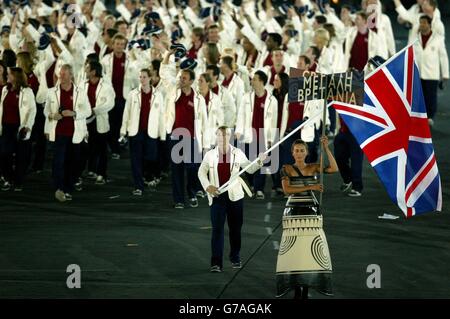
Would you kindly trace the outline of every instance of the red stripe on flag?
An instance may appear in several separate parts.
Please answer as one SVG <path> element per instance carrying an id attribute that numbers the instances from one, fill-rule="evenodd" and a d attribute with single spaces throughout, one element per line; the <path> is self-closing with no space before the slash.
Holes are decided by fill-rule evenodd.
<path id="1" fill-rule="evenodd" d="M 433 159 L 429 162 L 425 168 L 415 180 L 412 184 L 406 191 L 405 198 L 406 202 L 408 202 L 409 198 L 410 197 L 412 193 L 416 188 L 422 181 L 433 167 L 436 163 L 436 159 L 434 155 L 433 154 Z"/>
<path id="2" fill-rule="evenodd" d="M 431 134 L 429 126 L 428 119 L 425 118 L 411 117 L 410 128 L 410 136 L 414 136 L 422 138 L 431 138 Z"/>
<path id="3" fill-rule="evenodd" d="M 407 207 L 407 215 L 406 217 L 408 218 L 413 216 L 413 209 L 411 207 Z"/>
<path id="4" fill-rule="evenodd" d="M 406 97 L 409 104 L 410 105 L 412 105 L 413 80 L 414 64 L 414 53 L 412 45 L 408 50 L 407 54 L 408 58 L 408 64 L 406 72 L 407 72 L 407 82 Z"/>
<path id="5" fill-rule="evenodd" d="M 361 108 L 363 110 L 357 110 L 357 109 L 342 105 L 335 103 L 333 103 L 333 106 L 336 110 L 347 111 L 351 113 L 359 115 L 364 117 L 369 118 L 386 126 L 388 125 L 386 121 L 382 118 L 365 111 Z"/>

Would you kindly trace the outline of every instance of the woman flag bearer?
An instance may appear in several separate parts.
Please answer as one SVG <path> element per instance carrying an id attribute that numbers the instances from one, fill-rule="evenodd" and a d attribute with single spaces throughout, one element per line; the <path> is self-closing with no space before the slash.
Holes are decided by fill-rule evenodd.
<path id="1" fill-rule="evenodd" d="M 147 69 L 142 69 L 140 73 L 140 87 L 135 89 L 130 92 L 127 98 L 120 132 L 121 138 L 129 135 L 131 165 L 134 183 L 134 188 L 133 195 L 141 196 L 143 192 L 144 186 L 143 169 L 146 161 L 156 161 L 158 154 L 158 140 L 161 125 L 165 125 L 164 124 L 160 113 L 164 111 L 163 106 L 164 101 L 161 92 L 153 89 L 150 83 L 151 72 Z"/>
<path id="2" fill-rule="evenodd" d="M 59 85 L 49 89 L 44 111 L 46 117 L 45 130 L 49 140 L 55 143 L 54 149 L 53 168 L 52 174 L 55 188 L 56 188 L 55 197 L 58 201 L 63 202 L 67 200 L 72 200 L 72 193 L 74 188 L 74 184 L 78 169 L 78 164 L 80 152 L 80 143 L 85 138 L 86 128 L 86 118 L 91 115 L 87 94 L 84 90 L 73 83 L 73 70 L 71 65 L 66 64 L 61 67 L 59 75 Z"/>
<path id="3" fill-rule="evenodd" d="M 210 208 L 212 227 L 212 233 L 211 246 L 212 250 L 211 265 L 210 272 L 221 272 L 223 267 L 224 233 L 224 228 L 225 220 L 228 219 L 229 234 L 231 250 L 229 256 L 233 268 L 241 268 L 241 260 L 240 256 L 241 242 L 241 229 L 243 222 L 243 205 L 244 189 L 250 197 L 252 193 L 240 176 L 230 184 L 227 191 L 220 193 L 218 191 L 219 187 L 238 174 L 241 168 L 245 168 L 251 163 L 240 149 L 233 147 L 230 143 L 231 133 L 231 129 L 221 126 L 216 130 L 216 147 L 206 153 L 199 169 L 198 176 L 202 186 L 208 194 Z M 259 170 L 263 166 L 263 162 L 266 158 L 265 154 L 261 153 L 257 162 L 248 168 L 248 173 L 253 173 Z"/>
<path id="4" fill-rule="evenodd" d="M 27 77 L 21 68 L 14 67 L 8 68 L 7 85 L 3 87 L 1 94 L 0 107 L 0 153 L 1 171 L 3 172 L 5 181 L 1 187 L 3 191 L 10 190 L 14 183 L 14 191 L 22 191 L 22 184 L 26 169 L 26 166 L 31 146 L 30 141 L 31 130 L 34 124 L 36 112 L 36 106 L 33 91 L 27 86 Z"/>

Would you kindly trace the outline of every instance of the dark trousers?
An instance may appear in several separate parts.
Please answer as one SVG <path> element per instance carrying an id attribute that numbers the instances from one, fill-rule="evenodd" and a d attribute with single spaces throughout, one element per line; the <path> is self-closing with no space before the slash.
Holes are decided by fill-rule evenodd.
<path id="1" fill-rule="evenodd" d="M 80 144 L 72 144 L 72 137 L 66 136 L 56 136 L 54 147 L 53 170 L 52 175 L 55 189 L 60 190 L 66 193 L 72 193 L 74 189 L 74 184 L 78 174 L 80 153 Z"/>
<path id="2" fill-rule="evenodd" d="M 125 99 L 121 98 L 118 99 L 116 98 L 114 107 L 109 113 L 110 130 L 108 136 L 108 143 L 112 153 L 120 154 L 120 145 L 118 141 L 120 134 L 120 130 L 122 123 L 123 113 L 125 105 Z"/>
<path id="3" fill-rule="evenodd" d="M 145 179 L 149 181 L 157 178 L 161 178 L 161 172 L 168 172 L 170 164 L 169 154 L 168 147 L 166 141 L 161 141 L 159 138 L 157 141 L 158 155 L 156 160 L 146 161 L 144 168 L 144 173 Z"/>
<path id="4" fill-rule="evenodd" d="M 357 191 L 361 192 L 363 188 L 362 178 L 362 174 L 363 152 L 354 137 L 350 132 L 339 132 L 334 139 L 334 152 L 336 161 L 342 178 L 345 184 L 352 182 L 352 188 Z"/>
<path id="5" fill-rule="evenodd" d="M 17 138 L 19 125 L 13 125 L 3 124 L 0 146 L 1 146 L 0 152 L 1 170 L 5 180 L 12 184 L 19 186 L 23 185 L 23 181 L 26 171 L 27 165 L 31 150 L 31 140 L 23 141 Z"/>
<path id="6" fill-rule="evenodd" d="M 138 132 L 136 135 L 129 138 L 131 167 L 133 176 L 134 186 L 137 189 L 144 190 L 144 177 L 143 173 L 144 169 L 144 166 L 147 161 L 156 161 L 158 155 L 157 140 L 149 137 L 146 132 Z"/>
<path id="7" fill-rule="evenodd" d="M 250 161 L 254 161 L 258 157 L 259 153 L 266 151 L 265 143 L 264 138 L 264 130 L 262 128 L 256 136 L 255 130 L 253 133 L 252 143 L 248 143 L 240 144 L 238 147 L 242 149 L 247 157 Z M 249 184 L 253 187 L 255 192 L 259 191 L 264 192 L 265 185 L 266 179 L 266 174 L 263 173 L 264 167 L 259 170 L 253 174 L 246 174 Z M 265 163 L 266 167 L 269 163 Z"/>
<path id="8" fill-rule="evenodd" d="M 76 165 L 75 181 L 79 178 L 81 178 L 83 173 L 86 168 L 89 156 L 89 147 L 88 143 L 84 140 L 78 145 L 79 147 L 79 151 L 78 162 Z"/>
<path id="9" fill-rule="evenodd" d="M 37 111 L 34 125 L 32 131 L 31 140 L 33 141 L 34 145 L 33 151 L 34 155 L 34 160 L 32 166 L 32 170 L 43 170 L 45 159 L 46 152 L 47 140 L 44 133 L 45 119 L 45 115 L 43 114 L 44 106 L 37 104 Z"/>
<path id="10" fill-rule="evenodd" d="M 241 230 L 243 223 L 243 199 L 233 202 L 228 198 L 228 192 L 225 193 L 214 199 L 210 209 L 212 227 L 211 250 L 212 248 L 211 266 L 217 265 L 223 267 L 224 238 L 224 231 L 225 219 L 228 223 L 230 246 L 230 251 L 229 258 L 232 263 L 240 262 L 241 236 Z"/>
<path id="11" fill-rule="evenodd" d="M 200 165 L 197 161 L 201 156 L 198 151 L 197 142 L 193 138 L 185 137 L 180 137 L 180 139 L 172 139 L 169 135 L 168 140 L 171 160 L 172 182 L 172 192 L 175 203 L 184 203 L 185 201 L 184 195 L 185 171 L 187 175 L 187 182 L 186 189 L 189 198 L 195 198 L 197 191 L 201 190 L 201 186 L 198 177 L 198 170 Z M 186 154 L 183 148 L 179 149 L 180 145 L 179 142 L 189 148 L 191 154 Z"/>
<path id="12" fill-rule="evenodd" d="M 88 171 L 93 172 L 98 175 L 106 177 L 107 165 L 107 145 L 108 133 L 98 133 L 95 121 L 88 125 L 89 136 L 88 145 Z"/>
<path id="13" fill-rule="evenodd" d="M 330 126 L 329 128 L 330 132 L 334 134 L 336 129 L 336 111 L 333 107 L 329 107 L 328 109 L 328 113 L 330 122 Z"/>
<path id="14" fill-rule="evenodd" d="M 423 92 L 428 118 L 433 119 L 437 111 L 437 93 L 439 81 L 433 80 L 421 80 Z"/>

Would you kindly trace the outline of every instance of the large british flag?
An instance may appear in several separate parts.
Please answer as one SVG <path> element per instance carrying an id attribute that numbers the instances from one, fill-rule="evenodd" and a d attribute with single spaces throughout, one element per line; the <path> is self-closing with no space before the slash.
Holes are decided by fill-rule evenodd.
<path id="1" fill-rule="evenodd" d="M 432 141 L 418 69 L 414 59 L 414 52 L 412 44 L 394 56 L 368 76 L 365 80 L 363 107 L 333 101 L 332 105 L 339 113 L 360 145 L 362 149 L 384 185 L 390 197 L 408 217 L 432 211 L 441 211 L 442 205 L 441 183 Z"/>

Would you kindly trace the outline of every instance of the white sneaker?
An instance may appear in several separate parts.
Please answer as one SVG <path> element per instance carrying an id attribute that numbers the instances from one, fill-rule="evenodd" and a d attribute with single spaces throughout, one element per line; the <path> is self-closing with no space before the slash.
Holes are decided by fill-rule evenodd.
<path id="1" fill-rule="evenodd" d="M 63 202 L 67 201 L 66 200 L 66 197 L 64 192 L 60 190 L 57 190 L 55 193 L 55 197 L 58 201 Z"/>
<path id="2" fill-rule="evenodd" d="M 147 183 L 147 186 L 150 187 L 156 187 L 159 183 L 159 179 L 155 179 Z"/>
<path id="3" fill-rule="evenodd" d="M 257 191 L 256 194 L 256 199 L 261 200 L 265 199 L 265 196 L 263 192 L 261 191 Z"/>
<path id="4" fill-rule="evenodd" d="M 347 194 L 347 195 L 351 197 L 358 197 L 362 196 L 362 193 L 353 189 Z"/>
<path id="5" fill-rule="evenodd" d="M 136 189 L 131 193 L 135 196 L 142 196 L 143 193 L 142 190 L 138 189 Z"/>
<path id="6" fill-rule="evenodd" d="M 98 175 L 95 182 L 96 185 L 102 185 L 106 184 L 106 181 L 103 176 L 99 175 Z"/>
<path id="7" fill-rule="evenodd" d="M 97 177 L 97 175 L 93 172 L 88 172 L 87 177 L 89 179 L 96 179 Z"/>
<path id="8" fill-rule="evenodd" d="M 341 191 L 344 192 L 349 192 L 347 191 L 351 190 L 352 184 L 352 182 L 348 182 L 350 183 L 342 183 L 341 187 L 340 188 Z"/>
<path id="9" fill-rule="evenodd" d="M 206 196 L 205 192 L 204 192 L 200 190 L 201 191 L 196 192 L 196 197 L 201 198 L 205 198 Z"/>

